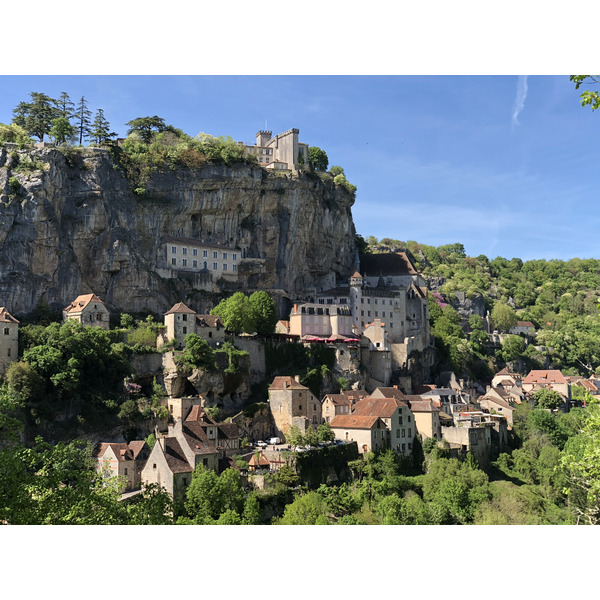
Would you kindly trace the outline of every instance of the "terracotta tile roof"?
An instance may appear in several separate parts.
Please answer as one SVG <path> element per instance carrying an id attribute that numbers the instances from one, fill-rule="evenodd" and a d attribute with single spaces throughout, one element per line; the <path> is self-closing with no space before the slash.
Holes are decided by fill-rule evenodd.
<path id="1" fill-rule="evenodd" d="M 405 252 L 398 252 L 396 253 L 386 253 L 361 255 L 360 260 L 360 270 L 363 275 L 377 276 L 381 274 L 385 276 L 417 275 L 417 272 Z"/>
<path id="2" fill-rule="evenodd" d="M 103 301 L 99 297 L 92 293 L 91 294 L 83 295 L 78 296 L 72 303 L 65 307 L 64 311 L 68 313 L 75 312 L 79 312 L 85 308 L 89 303 L 93 302 L 103 304 Z"/>
<path id="3" fill-rule="evenodd" d="M 19 323 L 19 321 L 12 316 L 6 309 L 5 307 L 0 307 L 0 322 L 4 322 Z"/>
<path id="4" fill-rule="evenodd" d="M 203 407 L 195 403 L 191 408 L 189 413 L 184 422 L 194 421 L 203 422 L 212 425 L 217 425 L 217 422 L 208 415 Z"/>
<path id="5" fill-rule="evenodd" d="M 505 367 L 494 376 L 505 375 L 517 376 L 520 377 L 520 375 L 511 370 L 507 367 Z"/>
<path id="6" fill-rule="evenodd" d="M 239 438 L 240 436 L 238 425 L 233 423 L 218 423 L 217 426 L 223 435 L 227 438 L 232 439 Z"/>
<path id="7" fill-rule="evenodd" d="M 118 461 L 122 462 L 135 460 L 135 456 L 133 450 L 129 447 L 127 443 L 99 443 L 94 450 L 93 456 L 99 459 L 103 457 L 108 448 L 112 449 Z M 146 443 L 142 441 L 142 445 Z"/>
<path id="8" fill-rule="evenodd" d="M 357 401 L 370 395 L 368 393 L 365 389 L 359 390 L 346 390 L 341 392 L 340 395 L 353 400 Z"/>
<path id="9" fill-rule="evenodd" d="M 407 396 L 407 398 L 415 398 L 415 400 L 408 400 L 410 409 L 413 413 L 434 412 L 440 412 L 440 410 L 432 401 L 424 400 L 419 396 Z"/>
<path id="10" fill-rule="evenodd" d="M 518 327 L 524 327 L 531 328 L 535 328 L 534 324 L 528 321 L 518 321 L 516 325 Z"/>
<path id="11" fill-rule="evenodd" d="M 174 305 L 170 310 L 165 313 L 165 315 L 176 313 L 178 313 L 197 314 L 192 310 L 188 307 L 182 302 L 179 302 Z"/>
<path id="12" fill-rule="evenodd" d="M 177 439 L 168 437 L 163 439 L 165 446 L 164 453 L 167 464 L 172 473 L 191 472 L 194 470 L 188 462 L 182 449 Z M 157 439 L 157 444 L 160 443 Z"/>
<path id="13" fill-rule="evenodd" d="M 276 376 L 273 381 L 269 387 L 269 390 L 298 389 L 309 389 L 304 386 L 298 382 L 291 376 Z"/>
<path id="14" fill-rule="evenodd" d="M 396 398 L 379 398 L 369 397 L 361 400 L 354 405 L 352 415 L 365 415 L 375 416 L 383 418 L 391 418 L 399 407 L 409 407 L 406 403 L 401 401 Z"/>
<path id="15" fill-rule="evenodd" d="M 335 406 L 351 406 L 353 402 L 351 398 L 346 397 L 341 394 L 326 394 L 323 400 L 330 399 Z"/>
<path id="16" fill-rule="evenodd" d="M 330 427 L 335 428 L 360 429 L 372 429 L 380 419 L 376 416 L 364 415 L 355 415 L 354 413 L 349 415 L 338 415 L 333 418 L 330 423 Z"/>
<path id="17" fill-rule="evenodd" d="M 221 319 L 218 315 L 196 315 L 197 324 L 203 327 L 208 327 L 215 328 L 220 327 L 224 328 L 224 325 Z"/>
<path id="18" fill-rule="evenodd" d="M 546 384 L 551 383 L 564 384 L 568 383 L 560 370 L 532 370 L 523 380 L 523 384 Z"/>
<path id="19" fill-rule="evenodd" d="M 135 461 L 139 456 L 139 455 L 147 446 L 146 442 L 143 440 L 134 440 L 128 443 L 128 447 L 131 452 Z"/>
<path id="20" fill-rule="evenodd" d="M 217 452 L 216 447 L 208 437 L 202 425 L 197 422 L 188 422 L 186 421 L 182 428 L 183 437 L 194 454 L 213 454 Z"/>
<path id="21" fill-rule="evenodd" d="M 249 466 L 261 467 L 262 466 L 270 466 L 270 462 L 262 452 L 261 452 L 258 459 L 256 458 L 256 454 L 253 455 L 249 461 Z"/>
<path id="22" fill-rule="evenodd" d="M 504 408 L 507 408 L 512 410 L 513 408 L 510 404 L 510 403 L 503 399 L 500 399 L 496 397 L 492 396 L 484 396 L 479 400 L 480 404 L 483 400 L 490 402 L 494 402 L 493 403 Z"/>
<path id="23" fill-rule="evenodd" d="M 361 274 L 357 271 L 356 271 L 349 277 L 354 278 L 358 278 L 362 279 L 363 278 Z"/>
<path id="24" fill-rule="evenodd" d="M 392 398 L 403 399 L 404 393 L 400 389 L 393 387 L 379 387 L 374 390 L 374 395 L 376 391 L 380 396 L 386 398 Z"/>

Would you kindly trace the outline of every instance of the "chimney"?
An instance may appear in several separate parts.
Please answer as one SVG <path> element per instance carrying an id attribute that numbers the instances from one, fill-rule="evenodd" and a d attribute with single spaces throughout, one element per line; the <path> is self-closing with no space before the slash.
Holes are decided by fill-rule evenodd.
<path id="1" fill-rule="evenodd" d="M 157 441 L 160 445 L 161 448 L 164 453 L 165 451 L 165 436 L 160 436 L 157 440 Z"/>
<path id="2" fill-rule="evenodd" d="M 295 375 L 294 378 L 297 383 L 300 383 L 300 375 Z"/>

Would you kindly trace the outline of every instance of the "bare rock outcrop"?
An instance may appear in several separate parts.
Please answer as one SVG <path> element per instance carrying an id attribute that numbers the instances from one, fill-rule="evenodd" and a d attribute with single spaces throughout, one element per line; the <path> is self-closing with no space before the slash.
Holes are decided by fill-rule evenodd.
<path id="1" fill-rule="evenodd" d="M 107 150 L 87 148 L 64 153 L 54 148 L 20 149 L 6 145 L 0 149 L 0 303 L 19 315 L 31 311 L 42 298 L 53 308 L 60 309 L 79 294 L 93 292 L 100 296 L 112 311 L 138 311 L 163 312 L 182 299 L 203 311 L 211 307 L 215 294 L 240 290 L 266 289 L 283 298 L 334 285 L 336 277 L 348 277 L 355 259 L 354 228 L 351 212 L 354 194 L 312 173 L 286 174 L 269 173 L 260 167 L 243 164 L 232 166 L 210 164 L 196 168 L 160 169 L 145 183 L 145 193 L 134 189 Z M 186 277 L 165 277 L 159 266 L 165 263 L 163 240 L 166 236 L 185 237 L 223 245 L 244 244 L 247 258 L 241 263 L 236 284 L 214 281 L 211 289 L 198 290 Z"/>

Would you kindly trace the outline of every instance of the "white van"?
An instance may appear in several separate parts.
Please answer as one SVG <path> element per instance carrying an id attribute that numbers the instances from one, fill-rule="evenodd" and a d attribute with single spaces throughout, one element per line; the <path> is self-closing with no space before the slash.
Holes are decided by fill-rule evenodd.
<path id="1" fill-rule="evenodd" d="M 277 437 L 273 437 L 268 440 L 268 444 L 271 445 L 276 445 L 281 444 L 281 438 Z"/>

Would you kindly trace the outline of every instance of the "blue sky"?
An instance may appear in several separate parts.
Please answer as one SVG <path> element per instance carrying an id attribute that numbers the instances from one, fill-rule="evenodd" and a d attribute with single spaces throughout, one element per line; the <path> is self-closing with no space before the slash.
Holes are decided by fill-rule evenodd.
<path id="1" fill-rule="evenodd" d="M 64 90 L 75 100 L 84 95 L 93 111 L 102 107 L 113 129 L 124 137 L 127 121 L 140 116 L 157 115 L 193 136 L 203 131 L 253 144 L 255 133 L 266 126 L 275 133 L 297 127 L 302 141 L 326 150 L 331 165 L 342 165 L 348 179 L 358 187 L 353 213 L 357 231 L 364 236 L 386 237 L 435 245 L 462 242 L 470 256 L 542 258 L 600 257 L 596 239 L 598 227 L 596 166 L 600 161 L 598 134 L 600 115 L 580 106 L 577 92 L 567 76 L 307 76 L 124 76 L 0 76 L 0 122 L 10 122 L 13 108 L 35 90 L 56 97 Z"/>

